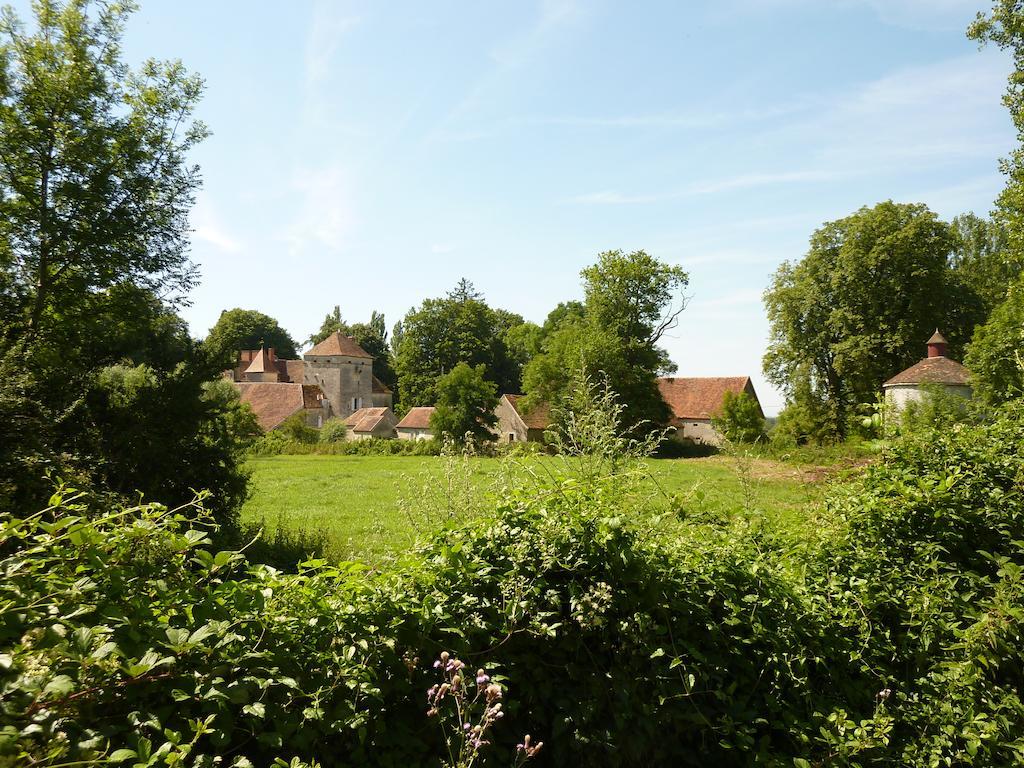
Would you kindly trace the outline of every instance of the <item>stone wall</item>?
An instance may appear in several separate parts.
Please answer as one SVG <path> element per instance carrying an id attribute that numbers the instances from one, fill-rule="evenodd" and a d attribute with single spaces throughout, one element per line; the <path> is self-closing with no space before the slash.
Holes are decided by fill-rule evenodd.
<path id="1" fill-rule="evenodd" d="M 498 421 L 493 430 L 499 443 L 526 442 L 528 438 L 528 429 L 516 410 L 510 405 L 506 399 L 501 398 L 495 411 Z"/>
<path id="2" fill-rule="evenodd" d="M 334 356 L 328 357 L 305 355 L 304 383 L 319 385 L 330 403 L 331 416 L 339 418 L 346 418 L 361 407 L 371 407 L 373 403 L 372 382 L 372 361 L 367 358 L 359 358 L 344 356 Z"/>

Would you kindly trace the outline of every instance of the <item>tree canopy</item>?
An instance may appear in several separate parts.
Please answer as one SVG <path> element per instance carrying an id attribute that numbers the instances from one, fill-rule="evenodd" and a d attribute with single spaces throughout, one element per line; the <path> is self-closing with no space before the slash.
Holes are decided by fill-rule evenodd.
<path id="1" fill-rule="evenodd" d="M 564 401 L 575 381 L 596 377 L 606 380 L 624 406 L 623 423 L 630 427 L 644 424 L 648 427 L 665 424 L 670 413 L 657 388 L 657 375 L 676 369 L 658 342 L 673 325 L 686 304 L 682 292 L 688 282 L 688 275 L 679 267 L 665 264 L 643 251 L 626 254 L 621 251 L 609 251 L 599 255 L 598 263 L 581 271 L 586 301 L 561 303 L 549 316 L 540 333 L 541 354 L 536 355 L 524 369 L 523 380 L 530 405 L 547 402 L 557 405 Z"/>
<path id="2" fill-rule="evenodd" d="M 274 348 L 279 357 L 287 359 L 297 358 L 298 354 L 296 342 L 286 330 L 280 326 L 277 320 L 259 311 L 236 308 L 223 311 L 203 342 L 208 354 L 225 368 L 232 367 L 237 359 L 239 351 L 245 349 Z"/>
<path id="3" fill-rule="evenodd" d="M 461 441 L 468 433 L 478 442 L 494 439 L 490 428 L 498 422 L 495 414 L 498 398 L 495 384 L 486 378 L 486 369 L 482 364 L 473 367 L 461 362 L 450 372 L 439 379 L 436 386 L 437 394 L 436 407 L 431 417 L 430 426 L 435 435 L 444 436 Z"/>
<path id="4" fill-rule="evenodd" d="M 401 402 L 406 406 L 435 405 L 438 380 L 464 362 L 471 367 L 484 366 L 485 376 L 501 392 L 517 392 L 520 385 L 520 371 L 510 355 L 505 336 L 509 329 L 522 325 L 523 319 L 518 315 L 490 308 L 470 282 L 463 280 L 446 297 L 425 300 L 420 307 L 409 311 L 401 323 L 401 340 L 398 348 L 396 364 Z"/>
<path id="5" fill-rule="evenodd" d="M 0 507 L 39 509 L 60 477 L 81 488 L 132 496 L 138 491 L 172 505 L 190 501 L 195 489 L 210 489 L 218 519 L 229 526 L 246 492 L 246 477 L 240 466 L 241 448 L 257 430 L 250 410 L 239 403 L 237 391 L 217 384 L 218 366 L 192 338 L 175 309 L 197 277 L 188 257 L 188 216 L 201 176 L 186 154 L 208 131 L 192 117 L 203 83 L 177 62 L 148 61 L 134 72 L 121 61 L 121 35 L 133 4 L 42 0 L 33 3 L 34 25 L 29 30 L 8 7 L 0 18 L 0 473 Z"/>
<path id="6" fill-rule="evenodd" d="M 5 333 L 32 337 L 87 311 L 91 294 L 125 282 L 156 292 L 164 299 L 180 298 L 195 282 L 195 269 L 188 259 L 188 213 L 200 180 L 198 168 L 187 161 L 187 152 L 207 135 L 206 127 L 191 118 L 204 84 L 177 62 L 148 61 L 134 72 L 120 61 L 120 38 L 132 6 L 122 3 L 92 5 L 86 0 L 40 0 L 34 4 L 36 28 L 29 32 L 9 7 L 0 16 L 0 250 L 0 315 Z"/>
<path id="7" fill-rule="evenodd" d="M 812 235 L 808 252 L 799 262 L 785 262 L 777 271 L 764 295 L 771 331 L 770 344 L 763 361 L 766 377 L 793 399 L 802 376 L 807 376 L 811 389 L 828 408 L 828 434 L 843 437 L 856 404 L 875 401 L 883 381 L 922 357 L 924 342 L 939 324 L 955 349 L 961 348 L 971 329 L 955 325 L 956 287 L 949 270 L 948 257 L 954 245 L 950 228 L 925 206 L 887 201 L 822 226 Z"/>

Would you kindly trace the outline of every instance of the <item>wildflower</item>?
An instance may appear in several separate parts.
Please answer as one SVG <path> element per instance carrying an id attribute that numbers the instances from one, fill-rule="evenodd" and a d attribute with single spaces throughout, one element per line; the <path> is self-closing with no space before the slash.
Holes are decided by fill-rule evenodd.
<path id="1" fill-rule="evenodd" d="M 486 689 L 486 696 L 488 702 L 501 699 L 502 693 L 499 685 L 491 683 Z"/>
<path id="2" fill-rule="evenodd" d="M 876 697 L 882 701 L 887 700 L 891 695 L 893 691 L 889 688 L 884 688 L 876 694 Z"/>
<path id="3" fill-rule="evenodd" d="M 543 746 L 543 742 L 539 742 L 535 745 L 531 745 L 531 737 L 528 733 L 524 738 L 523 742 L 517 745 L 517 753 L 521 753 L 526 760 L 533 757 L 539 752 Z"/>
<path id="4" fill-rule="evenodd" d="M 490 681 L 490 679 L 483 669 L 477 669 L 476 682 L 477 686 L 482 686 Z"/>

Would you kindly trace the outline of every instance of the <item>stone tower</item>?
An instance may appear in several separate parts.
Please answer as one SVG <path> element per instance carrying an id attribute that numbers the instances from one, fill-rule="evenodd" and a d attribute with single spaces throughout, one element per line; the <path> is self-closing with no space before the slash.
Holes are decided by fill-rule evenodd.
<path id="1" fill-rule="evenodd" d="M 373 386 L 372 363 L 373 359 L 352 337 L 336 332 L 302 355 L 305 362 L 304 383 L 318 385 L 330 403 L 331 417 L 346 418 L 358 409 L 373 406 L 372 390 Z"/>

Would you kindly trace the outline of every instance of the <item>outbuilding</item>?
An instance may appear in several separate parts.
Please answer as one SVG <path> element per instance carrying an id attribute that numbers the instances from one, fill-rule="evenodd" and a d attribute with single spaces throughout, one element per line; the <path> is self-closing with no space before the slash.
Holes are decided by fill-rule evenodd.
<path id="1" fill-rule="evenodd" d="M 969 370 L 960 363 L 948 357 L 948 343 L 938 329 L 926 343 L 927 349 L 927 357 L 891 378 L 882 385 L 886 402 L 897 410 L 901 410 L 912 402 L 919 402 L 925 399 L 930 389 L 937 388 L 948 393 L 968 398 L 972 395 Z"/>
<path id="2" fill-rule="evenodd" d="M 410 440 L 428 440 L 432 438 L 433 434 L 430 428 L 430 420 L 436 408 L 432 407 L 413 407 L 396 426 L 397 435 L 399 439 Z"/>

